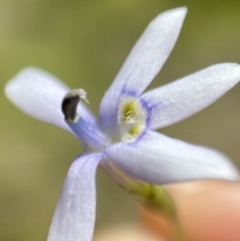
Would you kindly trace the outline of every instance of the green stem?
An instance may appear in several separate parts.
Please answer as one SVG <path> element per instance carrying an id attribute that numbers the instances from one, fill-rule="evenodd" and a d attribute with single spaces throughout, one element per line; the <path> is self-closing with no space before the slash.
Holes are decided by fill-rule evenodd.
<path id="1" fill-rule="evenodd" d="M 127 187 L 129 188 L 124 187 L 124 189 L 131 193 L 135 198 L 137 200 L 144 205 L 150 208 L 162 213 L 166 216 L 171 220 L 174 236 L 174 240 L 177 241 L 184 241 L 184 239 L 181 227 L 178 219 L 177 212 L 175 204 L 173 200 L 166 190 L 162 187 L 158 185 L 154 185 L 146 183 L 137 183 L 133 182 Z"/>

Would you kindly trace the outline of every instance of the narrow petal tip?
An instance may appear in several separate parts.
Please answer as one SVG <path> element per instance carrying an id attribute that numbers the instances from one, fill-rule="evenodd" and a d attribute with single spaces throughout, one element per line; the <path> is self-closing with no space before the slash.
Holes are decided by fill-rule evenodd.
<path id="1" fill-rule="evenodd" d="M 13 78 L 9 80 L 5 86 L 4 90 L 7 97 L 12 103 L 18 107 L 19 98 L 21 98 L 20 95 L 23 94 L 23 88 L 27 89 L 28 85 L 26 83 L 32 82 L 31 84 L 33 88 L 35 83 L 37 85 L 41 78 L 42 79 L 48 80 L 56 83 L 59 87 L 60 88 L 66 91 L 68 89 L 66 85 L 65 85 L 61 82 L 54 76 L 37 67 L 32 67 L 30 66 L 23 69 L 18 73 Z"/>
<path id="2" fill-rule="evenodd" d="M 240 73 L 240 65 L 237 63 L 227 63 L 224 65 L 228 65 L 230 70 L 232 70 L 234 72 L 235 70 L 235 73 L 239 75 Z M 239 79 L 240 81 L 240 78 Z"/>
<path id="3" fill-rule="evenodd" d="M 22 70 L 16 75 L 6 84 L 5 89 L 5 94 L 8 99 L 18 108 L 23 112 L 33 117 L 49 123 L 51 123 L 65 129 L 69 130 L 64 121 L 63 116 L 61 112 L 61 102 L 64 96 L 68 90 L 67 86 L 54 76 L 40 69 L 33 67 L 27 67 Z"/>
<path id="4" fill-rule="evenodd" d="M 174 9 L 168 10 L 160 14 L 156 17 L 150 22 L 149 27 L 158 27 L 159 23 L 160 22 L 164 19 L 166 22 L 166 24 L 169 24 L 170 21 L 176 18 L 180 21 L 183 21 L 186 15 L 187 11 L 187 7 L 179 7 Z"/>

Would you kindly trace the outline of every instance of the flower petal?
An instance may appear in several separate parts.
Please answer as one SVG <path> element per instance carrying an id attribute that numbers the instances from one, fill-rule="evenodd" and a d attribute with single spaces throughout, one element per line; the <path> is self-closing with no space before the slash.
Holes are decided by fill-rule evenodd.
<path id="1" fill-rule="evenodd" d="M 149 121 L 149 128 L 155 129 L 167 126 L 182 120 L 205 108 L 218 99 L 240 81 L 240 65 L 228 63 L 225 64 L 220 64 L 212 66 L 198 72 L 185 77 L 179 80 L 148 92 L 142 95 L 141 99 L 148 110 L 150 116 Z"/>
<path id="2" fill-rule="evenodd" d="M 63 99 L 65 95 L 69 89 L 62 82 L 52 75 L 40 69 L 32 67 L 28 67 L 19 72 L 15 77 L 8 82 L 5 88 L 5 93 L 8 98 L 14 105 L 20 109 L 25 113 L 33 117 L 41 120 L 55 125 L 66 130 L 70 131 L 70 128 L 66 124 L 61 109 L 61 104 Z M 84 117 L 86 121 L 93 122 L 95 121 L 95 119 L 85 106 L 81 102 L 78 108 L 78 112 Z"/>
<path id="3" fill-rule="evenodd" d="M 128 92 L 137 96 L 141 94 L 150 83 L 159 71 L 165 62 L 174 46 L 180 31 L 187 9 L 183 7 L 164 12 L 156 17 L 149 25 L 135 45 L 129 55 L 123 66 L 103 98 L 100 108 L 100 118 L 106 128 L 115 128 L 117 120 L 116 116 L 119 99 L 122 92 Z"/>
<path id="4" fill-rule="evenodd" d="M 101 160 L 102 154 L 86 154 L 79 157 L 75 160 L 71 166 L 64 184 L 61 196 L 58 202 L 56 210 L 53 218 L 48 237 L 47 241 L 65 241 L 69 240 L 80 241 L 91 241 L 93 233 L 94 228 L 95 214 L 96 198 L 95 189 L 95 181 L 96 169 L 100 160 Z"/>
<path id="5" fill-rule="evenodd" d="M 173 139 L 153 131 L 147 131 L 138 141 L 133 144 L 126 144 L 122 143 L 116 144 L 106 149 L 107 160 L 111 159 L 114 164 L 132 177 L 148 182 L 158 184 L 204 179 L 215 179 L 238 180 L 239 176 L 238 172 L 230 162 L 229 159 L 218 152 L 207 148 L 186 143 L 179 140 Z"/>

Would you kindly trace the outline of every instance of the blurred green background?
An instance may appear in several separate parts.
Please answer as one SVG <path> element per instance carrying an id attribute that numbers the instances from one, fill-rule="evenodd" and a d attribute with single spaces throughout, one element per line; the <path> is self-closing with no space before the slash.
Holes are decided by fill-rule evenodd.
<path id="1" fill-rule="evenodd" d="M 149 22 L 158 14 L 165 10 L 181 6 L 187 6 L 189 10 L 177 44 L 165 66 L 150 87 L 154 87 L 219 62 L 240 62 L 240 1 L 236 0 L 203 0 L 199 1 L 187 0 L 94 0 L 0 0 L 0 84 L 2 91 L 0 98 L 1 111 L 0 162 L 0 241 L 36 241 L 45 240 L 54 210 L 68 169 L 72 161 L 83 150 L 76 139 L 59 129 L 27 117 L 9 103 L 3 93 L 4 84 L 22 68 L 29 65 L 40 67 L 54 74 L 63 80 L 72 88 L 82 87 L 87 91 L 91 109 L 97 114 L 98 106 L 103 95 L 121 66 L 131 48 Z M 162 130 L 166 134 L 183 140 L 216 148 L 225 153 L 240 166 L 240 84 L 212 106 L 184 121 Z M 97 179 L 97 192 L 98 196 L 96 226 L 96 232 L 115 225 L 136 222 L 137 214 L 135 202 L 116 185 L 103 171 L 99 169 Z"/>

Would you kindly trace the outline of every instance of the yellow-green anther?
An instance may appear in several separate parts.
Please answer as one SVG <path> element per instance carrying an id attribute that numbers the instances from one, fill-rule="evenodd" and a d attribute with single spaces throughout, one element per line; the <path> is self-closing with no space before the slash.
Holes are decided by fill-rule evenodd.
<path id="1" fill-rule="evenodd" d="M 129 123 L 129 119 L 130 119 L 132 114 L 133 116 L 136 110 L 136 106 L 135 108 L 134 102 L 130 102 L 126 104 L 123 108 L 123 113 L 122 120 L 123 124 L 127 124 Z"/>
<path id="2" fill-rule="evenodd" d="M 88 103 L 87 99 L 86 98 L 87 93 L 82 89 L 78 89 L 76 90 L 72 90 L 67 93 L 62 102 L 62 111 L 65 117 L 65 120 L 69 122 L 76 122 L 77 118 L 78 120 L 77 108 L 78 102 L 82 99 L 86 101 Z"/>
<path id="3" fill-rule="evenodd" d="M 118 121 L 121 131 L 122 137 L 121 135 L 121 140 L 124 142 L 131 142 L 135 140 L 142 132 L 146 126 L 146 121 L 148 113 L 147 112 L 140 101 L 135 97 L 134 96 L 124 95 L 121 99 L 119 104 L 118 115 Z"/>

